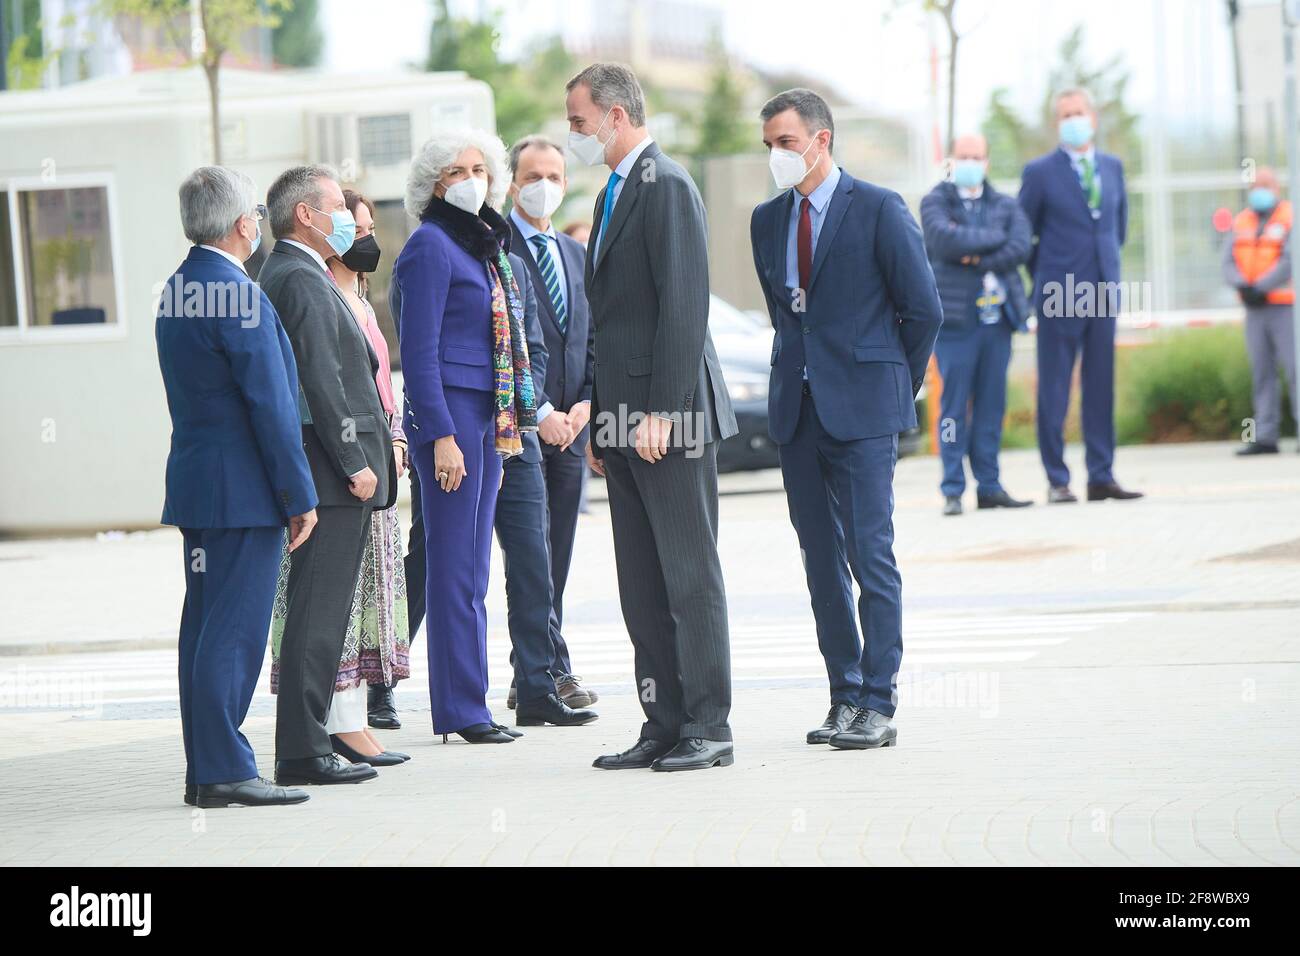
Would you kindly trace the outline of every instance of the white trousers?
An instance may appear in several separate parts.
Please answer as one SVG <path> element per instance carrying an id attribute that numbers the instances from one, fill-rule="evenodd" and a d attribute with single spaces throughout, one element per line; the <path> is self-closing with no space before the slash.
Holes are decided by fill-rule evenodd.
<path id="1" fill-rule="evenodd" d="M 329 734 L 336 734 L 361 731 L 365 728 L 367 721 L 367 684 L 363 681 L 355 687 L 344 691 L 335 691 L 326 717 L 325 728 Z"/>

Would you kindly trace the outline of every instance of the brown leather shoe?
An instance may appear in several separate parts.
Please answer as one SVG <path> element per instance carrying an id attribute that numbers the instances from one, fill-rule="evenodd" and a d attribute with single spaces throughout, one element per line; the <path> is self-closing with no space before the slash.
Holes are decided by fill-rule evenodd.
<path id="1" fill-rule="evenodd" d="M 589 707 L 598 701 L 599 697 L 595 691 L 582 687 L 579 677 L 570 674 L 560 676 L 556 681 L 556 692 L 561 701 L 569 707 L 575 709 L 580 709 Z"/>

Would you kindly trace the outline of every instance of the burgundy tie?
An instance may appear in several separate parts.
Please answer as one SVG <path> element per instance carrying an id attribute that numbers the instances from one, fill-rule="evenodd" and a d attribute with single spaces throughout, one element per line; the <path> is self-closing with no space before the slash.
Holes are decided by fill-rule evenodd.
<path id="1" fill-rule="evenodd" d="M 802 199 L 797 234 L 797 246 L 799 281 L 799 286 L 806 294 L 811 275 L 813 255 L 812 244 L 812 226 L 810 212 L 810 201 L 806 197 Z"/>

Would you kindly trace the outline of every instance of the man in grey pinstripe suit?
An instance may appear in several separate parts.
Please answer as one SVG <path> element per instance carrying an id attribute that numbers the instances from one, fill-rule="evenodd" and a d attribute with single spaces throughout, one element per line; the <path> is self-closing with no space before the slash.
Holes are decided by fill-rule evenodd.
<path id="1" fill-rule="evenodd" d="M 691 770 L 730 765 L 734 760 L 728 718 L 731 700 L 729 641 L 724 583 L 717 551 L 717 443 L 736 433 L 736 422 L 708 330 L 707 220 L 699 194 L 687 171 L 663 153 L 646 132 L 644 97 L 634 73 L 623 65 L 597 63 L 586 68 L 568 83 L 566 101 L 571 150 L 588 165 L 605 164 L 613 172 L 597 199 L 585 277 L 594 330 L 595 366 L 589 460 L 607 480 L 622 612 L 634 649 L 638 692 L 646 719 L 636 743 L 625 752 L 599 757 L 593 765 L 601 769 Z"/>

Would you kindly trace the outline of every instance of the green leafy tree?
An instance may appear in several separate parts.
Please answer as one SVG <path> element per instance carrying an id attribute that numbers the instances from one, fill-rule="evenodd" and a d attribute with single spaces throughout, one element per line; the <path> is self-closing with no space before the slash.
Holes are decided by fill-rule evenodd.
<path id="1" fill-rule="evenodd" d="M 10 43 L 4 52 L 5 78 L 6 88 L 18 90 L 39 88 L 44 74 L 50 63 L 57 58 L 57 51 L 46 48 L 41 20 L 41 0 L 12 0 L 4 4 L 0 16 L 5 18 L 4 29 L 0 33 Z M 10 38 L 8 28 L 21 29 Z"/>
<path id="2" fill-rule="evenodd" d="M 500 55 L 499 13 L 489 13 L 481 21 L 452 16 L 446 0 L 436 0 L 425 67 L 428 71 L 461 71 L 488 84 L 494 92 L 497 132 L 507 144 L 535 131 L 557 113 L 557 92 L 578 68 L 558 36 L 541 38 L 526 48 L 516 61 L 506 61 Z"/>
<path id="3" fill-rule="evenodd" d="M 274 28 L 280 24 L 280 13 L 291 10 L 294 0 L 101 0 L 101 9 L 106 15 L 132 17 L 148 25 L 161 28 L 176 52 L 187 63 L 197 64 L 203 69 L 208 87 L 214 164 L 222 161 L 220 117 L 220 68 L 227 53 L 238 51 L 242 35 L 255 28 Z M 198 27 L 191 32 L 191 12 L 198 14 Z"/>
<path id="4" fill-rule="evenodd" d="M 694 155 L 699 160 L 711 156 L 723 156 L 752 151 L 756 148 L 752 123 L 747 123 L 743 114 L 744 86 L 738 80 L 726 52 L 719 39 L 715 37 L 712 44 L 713 71 L 708 92 L 700 118 Z"/>
<path id="5" fill-rule="evenodd" d="M 1089 90 L 1098 112 L 1099 136 L 1108 151 L 1118 155 L 1130 170 L 1138 169 L 1141 157 L 1137 128 L 1138 116 L 1128 108 L 1125 102 L 1130 76 L 1121 54 L 1114 54 L 1099 66 L 1091 66 L 1083 59 L 1084 26 L 1075 26 L 1061 43 L 1057 67 L 1051 71 L 1036 114 L 1024 118 L 1009 104 L 1009 93 L 1004 87 L 992 91 L 982 130 L 989 141 L 991 174 L 995 177 L 1016 178 L 1026 162 L 1055 148 L 1058 138 L 1055 110 L 1055 96 L 1061 89 L 1080 87 Z"/>
<path id="6" fill-rule="evenodd" d="M 278 25 L 273 28 L 271 37 L 273 60 L 279 65 L 291 67 L 313 67 L 319 65 L 323 47 L 323 35 L 318 22 L 318 0 L 295 0 L 294 4 L 280 12 Z"/>

